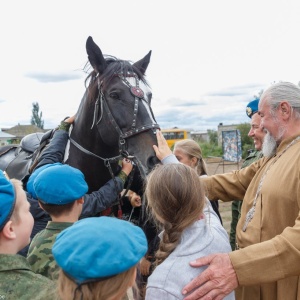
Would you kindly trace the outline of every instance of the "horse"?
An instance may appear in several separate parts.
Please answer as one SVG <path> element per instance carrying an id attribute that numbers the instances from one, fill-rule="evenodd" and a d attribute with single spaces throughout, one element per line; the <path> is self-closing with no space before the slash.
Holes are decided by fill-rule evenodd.
<path id="1" fill-rule="evenodd" d="M 151 169 L 159 162 L 153 149 L 153 145 L 157 144 L 155 132 L 159 127 L 156 121 L 151 106 L 152 95 L 150 87 L 145 78 L 145 73 L 150 61 L 151 51 L 141 59 L 134 63 L 111 56 L 104 56 L 100 48 L 93 40 L 90 35 L 86 42 L 86 49 L 88 57 L 88 62 L 86 66 L 90 66 L 91 70 L 85 81 L 86 90 L 81 101 L 70 133 L 68 149 L 66 151 L 65 163 L 82 170 L 89 187 L 89 192 L 97 190 L 116 174 L 120 170 L 119 161 L 123 158 L 130 159 L 138 169 L 135 176 L 136 180 L 144 179 Z M 13 178 L 13 171 L 7 174 Z M 0 161 L 4 158 L 0 157 Z"/>

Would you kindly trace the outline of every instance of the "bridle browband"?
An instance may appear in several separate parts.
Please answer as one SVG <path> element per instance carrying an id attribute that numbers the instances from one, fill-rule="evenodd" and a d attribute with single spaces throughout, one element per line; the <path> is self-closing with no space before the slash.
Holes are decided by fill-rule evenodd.
<path id="1" fill-rule="evenodd" d="M 141 168 L 141 164 L 137 158 L 133 155 L 129 154 L 126 148 L 126 140 L 133 136 L 152 129 L 154 135 L 157 129 L 161 129 L 160 128 L 156 121 L 151 107 L 149 102 L 145 98 L 143 90 L 139 86 L 139 80 L 137 75 L 132 72 L 128 72 L 126 76 L 122 74 L 115 74 L 115 76 L 118 76 L 125 85 L 127 85 L 135 99 L 134 102 L 133 121 L 132 122 L 131 129 L 125 132 L 122 131 L 119 126 L 115 120 L 107 103 L 107 101 L 102 90 L 103 82 L 100 82 L 99 73 L 95 77 L 97 80 L 98 90 L 99 94 L 95 103 L 93 118 L 91 129 L 96 125 L 98 125 L 101 121 L 103 116 L 103 112 L 106 111 L 109 120 L 117 132 L 119 136 L 119 155 L 114 157 L 106 158 L 101 157 L 94 153 L 86 149 L 70 137 L 70 142 L 77 148 L 83 152 L 91 156 L 95 157 L 104 161 L 104 165 L 108 168 L 111 176 L 114 180 L 117 188 L 117 184 L 111 166 L 111 162 L 115 162 L 120 160 L 124 158 L 130 159 L 133 163 L 139 167 L 140 170 L 143 174 L 143 169 Z M 155 123 L 144 125 L 137 127 L 136 126 L 137 117 L 139 105 L 139 100 L 145 101 L 147 104 L 151 113 L 151 115 Z M 126 78 L 127 77 L 135 77 L 135 86 L 132 86 Z M 130 174 L 129 181 L 131 183 L 134 173 L 135 169 L 134 167 Z M 100 115 L 98 121 L 97 119 L 99 112 L 99 105 L 100 107 Z M 128 186 L 124 194 L 125 196 L 130 186 Z"/>

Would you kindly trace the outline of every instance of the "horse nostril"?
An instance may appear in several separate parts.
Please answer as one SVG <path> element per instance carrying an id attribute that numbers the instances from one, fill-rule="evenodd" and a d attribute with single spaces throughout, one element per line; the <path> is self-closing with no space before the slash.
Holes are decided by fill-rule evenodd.
<path id="1" fill-rule="evenodd" d="M 147 162 L 147 166 L 150 170 L 153 169 L 153 168 L 155 165 L 160 163 L 159 159 L 155 156 L 150 156 L 152 157 L 149 157 Z"/>

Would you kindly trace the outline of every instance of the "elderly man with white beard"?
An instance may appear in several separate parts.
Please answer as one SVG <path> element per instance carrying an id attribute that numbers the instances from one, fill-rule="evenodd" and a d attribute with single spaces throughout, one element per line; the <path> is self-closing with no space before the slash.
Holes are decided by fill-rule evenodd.
<path id="1" fill-rule="evenodd" d="M 236 298 L 246 300 L 254 299 L 291 300 L 300 299 L 300 217 L 299 213 L 300 197 L 300 87 L 287 82 L 281 82 L 273 85 L 264 92 L 259 103 L 259 114 L 261 118 L 261 125 L 267 132 L 264 141 L 262 150 L 265 157 L 248 167 L 230 174 L 217 175 L 204 179 L 208 193 L 208 199 L 220 199 L 227 201 L 234 199 L 244 199 L 240 219 L 237 226 L 237 241 L 239 250 L 228 254 L 219 254 L 201 258 L 192 264 L 195 267 L 209 264 L 208 269 L 204 272 L 189 285 L 184 290 L 189 291 L 198 285 L 202 286 L 186 299 L 221 299 L 236 287 Z"/>
<path id="2" fill-rule="evenodd" d="M 245 168 L 235 172 L 203 178 L 208 192 L 208 198 L 212 200 L 217 199 L 228 201 L 235 199 L 244 199 L 240 219 L 237 226 L 237 241 L 239 250 L 226 254 L 216 254 L 200 258 L 190 263 L 194 267 L 208 265 L 206 270 L 183 288 L 183 294 L 187 295 L 186 300 L 199 299 L 221 299 L 236 288 L 236 299 L 249 300 L 300 300 L 300 184 L 300 88 L 292 83 L 280 82 L 269 87 L 262 95 L 259 105 L 259 114 L 261 118 L 261 125 L 267 132 L 263 145 L 263 152 L 265 157 Z M 156 151 L 158 156 L 168 158 L 163 153 L 166 148 L 162 137 L 158 135 L 158 147 Z"/>

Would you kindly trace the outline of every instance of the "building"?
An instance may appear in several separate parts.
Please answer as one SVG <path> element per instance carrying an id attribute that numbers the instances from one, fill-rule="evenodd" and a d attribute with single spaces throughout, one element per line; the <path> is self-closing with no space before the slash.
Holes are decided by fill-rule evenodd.
<path id="1" fill-rule="evenodd" d="M 27 135 L 32 133 L 41 132 L 45 132 L 48 130 L 44 130 L 40 128 L 35 125 L 21 125 L 19 124 L 11 128 L 2 129 L 2 132 L 7 134 L 12 135 L 11 142 L 11 143 L 15 144 L 19 144 L 22 138 Z"/>
<path id="2" fill-rule="evenodd" d="M 192 139 L 199 143 L 200 142 L 205 142 L 209 143 L 210 140 L 209 135 L 207 131 L 191 131 L 190 133 L 191 139 Z"/>
<path id="3" fill-rule="evenodd" d="M 3 131 L 0 128 L 0 146 L 4 146 L 7 145 L 12 144 L 14 140 L 16 137 L 13 135 Z"/>

